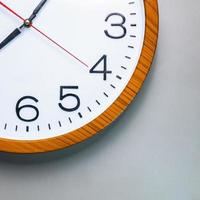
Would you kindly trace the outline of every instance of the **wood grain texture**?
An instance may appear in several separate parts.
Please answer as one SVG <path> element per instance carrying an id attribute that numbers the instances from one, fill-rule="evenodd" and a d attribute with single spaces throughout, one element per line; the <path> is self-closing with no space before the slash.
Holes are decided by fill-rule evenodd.
<path id="1" fill-rule="evenodd" d="M 157 43 L 159 22 L 158 15 L 158 5 L 157 0 L 144 0 L 145 7 L 146 23 L 145 36 L 144 43 L 141 55 L 138 64 L 134 73 L 132 77 L 124 90 L 118 98 L 106 111 L 93 121 L 89 123 L 81 128 L 77 130 L 67 134 L 53 138 L 41 140 L 29 141 L 25 141 L 9 140 L 0 138 L 0 151 L 6 152 L 19 153 L 36 153 L 47 152 L 65 148 L 81 142 L 89 138 L 98 133 L 107 126 L 115 120 L 126 108 L 135 97 L 141 88 L 146 77 L 150 69 L 151 64 L 154 56 Z"/>

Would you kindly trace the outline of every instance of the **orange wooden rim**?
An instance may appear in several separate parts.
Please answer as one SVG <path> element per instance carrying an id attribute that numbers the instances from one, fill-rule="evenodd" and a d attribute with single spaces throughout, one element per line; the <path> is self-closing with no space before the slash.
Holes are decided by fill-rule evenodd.
<path id="1" fill-rule="evenodd" d="M 115 120 L 126 108 L 135 97 L 138 92 L 142 86 L 145 79 L 150 69 L 151 64 L 154 56 L 157 43 L 159 22 L 158 15 L 158 5 L 157 0 L 144 0 L 145 8 L 146 22 L 145 35 L 143 47 L 141 55 L 138 64 L 134 73 L 132 77 L 127 85 L 124 90 L 115 102 L 103 113 L 93 121 L 89 123 L 81 128 L 70 133 L 56 137 L 48 139 L 29 141 L 24 141 L 12 140 L 4 139 L 0 138 L 0 151 L 6 152 L 21 153 L 38 153 L 51 151 L 65 148 L 81 142 L 89 138 L 98 133 L 107 126 Z"/>

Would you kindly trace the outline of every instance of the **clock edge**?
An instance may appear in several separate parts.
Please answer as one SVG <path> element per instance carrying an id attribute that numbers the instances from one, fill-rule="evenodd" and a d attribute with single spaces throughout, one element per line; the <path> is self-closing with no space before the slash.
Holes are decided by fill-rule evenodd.
<path id="1" fill-rule="evenodd" d="M 139 61 L 135 70 L 129 82 L 123 91 L 120 95 L 110 107 L 93 121 L 78 129 L 72 132 L 57 137 L 46 139 L 40 140 L 26 141 L 12 140 L 0 138 L 0 152 L 14 153 L 27 154 L 48 152 L 63 149 L 84 141 L 85 140 L 90 138 L 98 133 L 110 124 L 120 116 L 127 107 L 134 99 L 140 90 L 148 74 L 152 64 L 156 49 L 158 39 L 159 23 L 159 17 L 158 4 L 157 0 L 144 0 L 145 12 L 145 33 L 143 46 Z"/>

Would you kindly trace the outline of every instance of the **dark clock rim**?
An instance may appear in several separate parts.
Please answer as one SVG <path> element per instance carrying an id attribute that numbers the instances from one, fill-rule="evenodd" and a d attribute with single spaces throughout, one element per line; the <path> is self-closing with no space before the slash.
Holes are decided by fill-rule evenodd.
<path id="1" fill-rule="evenodd" d="M 46 139 L 29 141 L 25 140 L 23 141 L 17 140 L 13 140 L 0 138 L 0 151 L 4 152 L 17 153 L 29 154 L 30 153 L 37 153 L 48 152 L 66 148 L 79 143 L 85 140 L 90 138 L 98 133 L 110 124 L 116 119 L 120 116 L 120 115 L 134 99 L 140 90 L 149 72 L 154 57 L 157 44 L 158 37 L 159 21 L 158 4 L 157 0 L 144 0 L 145 10 L 145 17 L 146 21 L 145 28 L 145 33 L 144 42 L 142 50 L 139 61 L 135 70 L 129 82 L 123 91 L 120 95 L 110 107 L 104 112 L 91 122 L 76 130 L 66 134 L 52 138 Z"/>

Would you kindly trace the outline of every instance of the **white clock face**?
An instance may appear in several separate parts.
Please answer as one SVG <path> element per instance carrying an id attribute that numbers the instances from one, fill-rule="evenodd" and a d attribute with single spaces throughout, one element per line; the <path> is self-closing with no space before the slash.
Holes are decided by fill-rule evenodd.
<path id="1" fill-rule="evenodd" d="M 1 100 L 0 107 L 1 118 L 0 119 L 0 138 L 23 140 L 34 140 L 50 138 L 68 133 L 77 129 L 92 121 L 105 111 L 118 97 L 126 86 L 132 75 L 137 65 L 141 52 L 144 39 L 145 19 L 144 4 L 143 0 L 87 0 L 83 1 L 73 0 L 49 0 L 45 1 L 35 0 L 30 1 L 24 0 L 2 0 L 0 6 L 0 40 L 1 44 L 0 55 L 0 64 L 1 68 L 0 83 L 0 96 Z M 45 4 L 38 12 L 32 22 L 34 27 L 22 27 L 23 21 L 19 16 L 25 19 L 29 18 L 33 11 L 37 6 L 41 2 Z M 15 39 L 11 39 L 10 33 L 14 31 Z M 8 36 L 9 42 L 4 39 Z"/>

